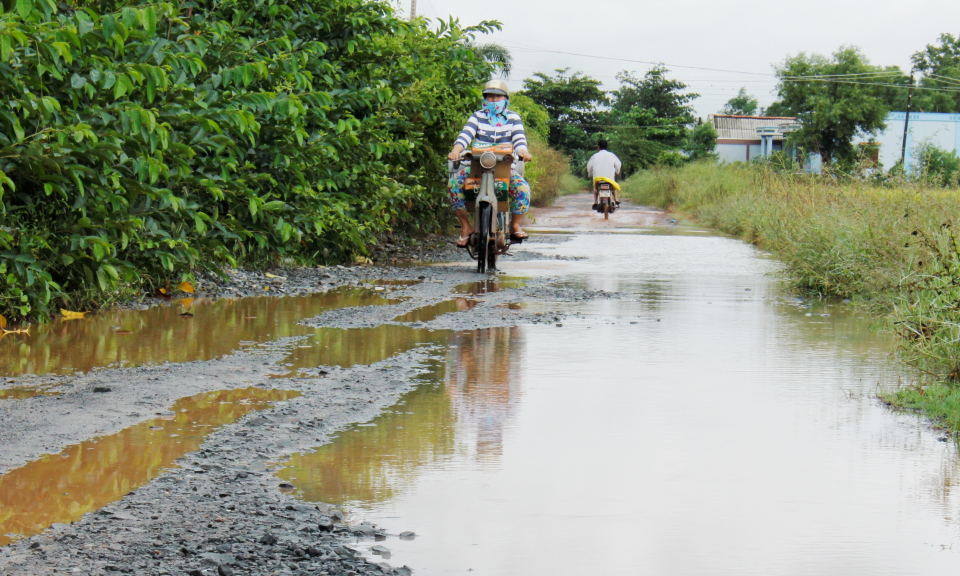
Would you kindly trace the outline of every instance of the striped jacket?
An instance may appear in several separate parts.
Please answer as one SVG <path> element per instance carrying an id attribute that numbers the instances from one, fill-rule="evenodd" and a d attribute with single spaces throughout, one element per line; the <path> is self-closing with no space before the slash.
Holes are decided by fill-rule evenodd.
<path id="1" fill-rule="evenodd" d="M 474 140 L 481 143 L 511 143 L 516 153 L 527 150 L 527 143 L 521 118 L 517 113 L 506 109 L 507 122 L 506 126 L 496 127 L 490 125 L 486 111 L 480 110 L 472 114 L 464 128 L 459 135 L 455 143 L 461 145 L 465 150 L 469 150 Z"/>

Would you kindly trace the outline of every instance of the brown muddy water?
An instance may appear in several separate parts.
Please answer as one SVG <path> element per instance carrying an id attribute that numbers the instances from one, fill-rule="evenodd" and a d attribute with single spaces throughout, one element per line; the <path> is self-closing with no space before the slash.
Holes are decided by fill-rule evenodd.
<path id="1" fill-rule="evenodd" d="M 507 276 L 500 276 L 463 284 L 456 286 L 453 291 L 455 294 L 470 295 L 478 295 L 496 292 L 507 289 L 523 287 L 525 284 L 524 279 Z"/>
<path id="2" fill-rule="evenodd" d="M 508 263 L 510 274 L 559 274 L 572 286 L 627 293 L 626 300 L 598 299 L 571 305 L 563 326 L 541 325 L 434 334 L 448 345 L 421 385 L 377 419 L 342 432 L 332 444 L 294 457 L 283 473 L 303 499 L 346 505 L 352 518 L 419 534 L 414 541 L 386 540 L 391 565 L 410 565 L 419 574 L 732 574 L 954 574 L 960 567 L 960 500 L 953 490 L 960 480 L 956 446 L 943 441 L 917 417 L 888 411 L 874 396 L 878 387 L 896 386 L 898 375 L 889 361 L 892 340 L 840 306 L 797 307 L 784 298 L 774 277 L 777 263 L 736 240 L 705 236 L 577 235 L 568 242 L 536 249 L 549 255 L 582 256 L 587 260 Z"/>
<path id="3" fill-rule="evenodd" d="M 473 309 L 480 301 L 464 298 L 454 298 L 456 299 L 442 301 L 435 304 L 422 307 L 394 318 L 393 322 L 429 322 L 444 314 Z"/>
<path id="4" fill-rule="evenodd" d="M 50 386 L 44 387 L 16 387 L 0 389 L 0 400 L 6 399 L 17 400 L 31 398 L 37 396 L 52 396 L 60 394 L 55 388 Z"/>
<path id="5" fill-rule="evenodd" d="M 115 365 L 128 367 L 166 362 L 182 362 L 213 359 L 235 351 L 242 346 L 271 341 L 284 337 L 309 334 L 313 331 L 296 322 L 336 308 L 392 303 L 374 290 L 353 288 L 342 288 L 323 293 L 296 297 L 249 297 L 233 299 L 208 300 L 188 298 L 140 311 L 110 311 L 75 320 L 61 320 L 32 328 L 28 335 L 8 335 L 0 341 L 0 376 L 31 374 L 86 372 L 94 368 Z"/>
<path id="6" fill-rule="evenodd" d="M 145 484 L 173 465 L 178 457 L 198 449 L 208 434 L 252 411 L 269 407 L 271 403 L 299 396 L 299 392 L 270 389 L 249 388 L 205 393 L 181 399 L 175 403 L 168 414 L 133 426 L 113 435 L 98 437 L 67 448 L 59 454 L 49 455 L 0 476 L 0 546 L 10 543 L 13 537 L 36 534 L 54 523 L 68 523 L 119 499 L 129 492 Z"/>

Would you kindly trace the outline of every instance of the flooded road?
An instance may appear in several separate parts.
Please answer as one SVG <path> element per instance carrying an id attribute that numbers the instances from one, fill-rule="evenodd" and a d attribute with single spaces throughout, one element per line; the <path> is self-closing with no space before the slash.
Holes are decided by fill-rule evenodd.
<path id="1" fill-rule="evenodd" d="M 877 389 L 898 385 L 890 335 L 840 304 L 803 302 L 781 291 L 776 260 L 735 239 L 669 223 L 663 214 L 626 205 L 605 223 L 573 196 L 540 220 L 543 234 L 512 250 L 522 258 L 504 260 L 505 275 L 479 280 L 465 261 L 424 267 L 387 279 L 349 277 L 350 288 L 304 297 L 183 302 L 141 312 L 119 312 L 53 325 L 21 340 L 0 340 L 3 375 L 80 372 L 113 364 L 134 365 L 54 378 L 8 378 L 0 396 L 6 431 L 0 450 L 40 453 L 0 476 L 0 573 L 109 573 L 126 568 L 145 574 L 215 573 L 217 565 L 244 574 L 399 573 L 370 562 L 411 567 L 416 574 L 700 575 L 953 574 L 960 568 L 960 501 L 953 491 L 960 478 L 956 447 L 915 416 L 891 412 L 876 399 Z M 90 429 L 70 443 L 57 439 Z M 50 444 L 22 447 L 39 436 Z"/>
<path id="2" fill-rule="evenodd" d="M 842 306 L 803 307 L 778 290 L 775 262 L 736 240 L 706 235 L 583 234 L 542 252 L 585 259 L 510 264 L 511 275 L 559 274 L 568 285 L 626 293 L 631 298 L 582 302 L 571 307 L 582 316 L 554 325 L 488 329 L 447 335 L 447 351 L 421 385 L 379 418 L 341 433 L 332 444 L 294 457 L 284 472 L 302 499 L 346 505 L 355 519 L 418 533 L 415 541 L 387 540 L 391 564 L 415 567 L 418 574 L 787 574 L 953 574 L 960 566 L 960 501 L 952 491 L 960 476 L 955 449 L 913 417 L 887 411 L 874 396 L 878 386 L 895 385 L 897 376 L 889 361 L 891 340 L 870 328 L 870 320 L 845 313 Z"/>

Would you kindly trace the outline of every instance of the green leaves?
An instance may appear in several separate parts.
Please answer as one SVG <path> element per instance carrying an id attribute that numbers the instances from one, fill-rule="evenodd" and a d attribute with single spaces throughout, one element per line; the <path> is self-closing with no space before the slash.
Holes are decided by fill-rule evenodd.
<path id="1" fill-rule="evenodd" d="M 858 136 L 875 134 L 884 127 L 889 105 L 884 101 L 882 88 L 869 84 L 860 85 L 841 82 L 825 82 L 820 79 L 810 80 L 797 79 L 806 76 L 841 78 L 847 75 L 857 77 L 867 74 L 889 74 L 873 64 L 855 47 L 842 47 L 829 58 L 816 54 L 801 53 L 787 59 L 775 69 L 780 82 L 777 87 L 779 101 L 774 104 L 780 112 L 799 117 L 802 128 L 791 135 L 796 144 L 805 149 L 818 151 L 825 165 L 835 160 L 847 162 L 855 160 L 856 152 L 853 139 Z"/>
<path id="2" fill-rule="evenodd" d="M 18 62 L 0 76 L 0 150 L 0 312 L 12 318 L 48 315 L 51 301 L 82 297 L 85 310 L 105 300 L 107 291 L 138 290 L 201 267 L 216 271 L 224 264 L 264 265 L 290 256 L 304 263 L 354 260 L 378 234 L 399 227 L 415 232 L 437 231 L 449 218 L 442 181 L 443 157 L 435 152 L 447 147 L 478 100 L 475 90 L 491 73 L 486 62 L 460 59 L 471 36 L 486 29 L 460 29 L 454 21 L 438 32 L 397 19 L 387 4 L 352 0 L 306 0 L 297 3 L 251 4 L 244 18 L 222 4 L 188 19 L 177 3 L 132 3 L 112 13 L 98 14 L 91 4 L 57 13 L 53 0 L 17 0 L 15 12 L 0 15 L 0 62 Z"/>
<path id="3" fill-rule="evenodd" d="M 31 0 L 17 0 L 16 5 L 16 11 L 20 17 L 25 19 L 29 16 L 33 9 L 33 4 Z"/>

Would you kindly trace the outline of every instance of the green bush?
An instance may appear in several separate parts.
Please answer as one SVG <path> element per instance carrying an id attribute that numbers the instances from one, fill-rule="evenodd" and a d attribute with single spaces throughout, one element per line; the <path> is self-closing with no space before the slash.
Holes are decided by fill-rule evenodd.
<path id="1" fill-rule="evenodd" d="M 947 187 L 956 187 L 960 178 L 960 159 L 954 151 L 941 148 L 931 143 L 925 143 L 920 146 L 917 156 L 920 177 L 930 183 Z"/>
<path id="2" fill-rule="evenodd" d="M 683 147 L 684 151 L 687 152 L 691 161 L 708 160 L 716 160 L 717 156 L 715 152 L 717 144 L 717 133 L 710 122 L 700 124 L 688 131 L 686 137 Z"/>
<path id="3" fill-rule="evenodd" d="M 291 3 L 263 0 L 140 3 L 82 2 L 74 7 L 48 0 L 18 0 L 0 19 L 0 205 L 0 312 L 15 319 L 47 315 L 58 306 L 96 306 L 115 294 L 154 287 L 204 268 L 217 271 L 222 264 L 266 265 L 287 257 L 303 263 L 347 260 L 364 252 L 377 233 L 389 230 L 434 231 L 446 221 L 442 153 L 479 99 L 478 89 L 491 70 L 466 44 L 476 35 L 497 27 L 496 22 L 463 29 L 452 21 L 430 31 L 425 21 L 403 22 L 385 2 L 365 0 L 307 0 Z"/>
<path id="4" fill-rule="evenodd" d="M 656 159 L 656 165 L 662 167 L 671 167 L 676 168 L 682 166 L 687 162 L 688 158 L 679 152 L 674 150 L 666 150 L 659 153 Z"/>
<path id="5" fill-rule="evenodd" d="M 560 193 L 563 180 L 570 172 L 570 165 L 568 159 L 562 154 L 547 145 L 546 140 L 535 134 L 528 134 L 530 151 L 533 157 L 532 161 L 527 163 L 525 169 L 525 176 L 531 187 L 531 204 L 538 207 L 549 206 Z"/>
<path id="6" fill-rule="evenodd" d="M 538 138 L 545 143 L 548 140 L 550 128 L 550 116 L 546 109 L 536 103 L 530 98 L 522 93 L 515 93 L 510 95 L 510 108 L 519 114 L 523 121 L 526 134 L 530 137 L 534 137 Z"/>

